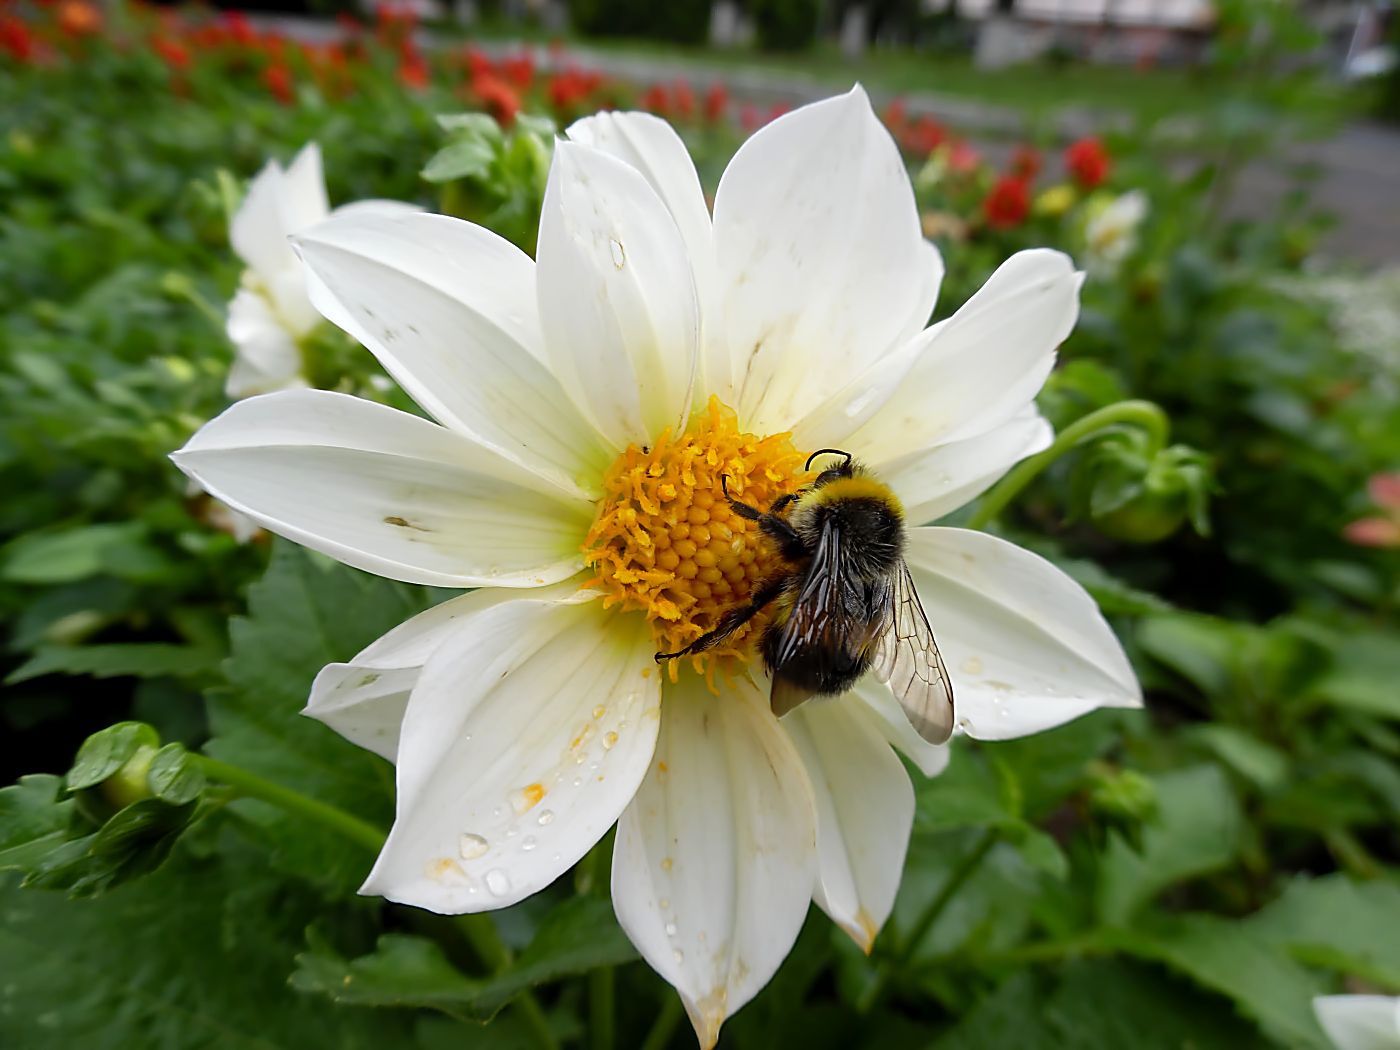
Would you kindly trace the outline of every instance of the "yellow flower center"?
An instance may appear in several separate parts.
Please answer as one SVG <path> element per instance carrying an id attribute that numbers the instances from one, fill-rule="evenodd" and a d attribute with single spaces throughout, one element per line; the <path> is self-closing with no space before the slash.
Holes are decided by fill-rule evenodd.
<path id="1" fill-rule="evenodd" d="M 786 432 L 765 437 L 740 432 L 734 412 L 712 397 L 705 411 L 698 414 L 680 437 L 664 431 L 651 446 L 630 446 L 606 470 L 596 517 L 583 548 L 587 563 L 597 573 L 591 584 L 604 592 L 604 604 L 646 614 L 659 652 L 677 652 L 712 630 L 724 613 L 749 601 L 751 594 L 782 564 L 755 522 L 740 517 L 728 503 L 722 485 L 737 499 L 761 510 L 808 482 L 802 459 Z M 719 646 L 669 664 L 671 680 L 676 681 L 678 665 L 686 661 L 712 684 L 716 669 L 727 676 L 749 659 L 767 618 L 761 614 Z"/>

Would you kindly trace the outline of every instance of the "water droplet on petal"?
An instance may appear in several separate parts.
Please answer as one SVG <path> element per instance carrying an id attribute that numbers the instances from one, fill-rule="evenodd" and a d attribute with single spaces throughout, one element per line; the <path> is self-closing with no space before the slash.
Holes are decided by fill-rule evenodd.
<path id="1" fill-rule="evenodd" d="M 601 719 L 606 712 L 606 707 L 602 705 L 597 705 L 592 712 L 592 717 L 595 719 Z"/>
<path id="2" fill-rule="evenodd" d="M 674 922 L 665 924 L 665 932 L 668 937 L 672 937 L 676 936 L 678 929 L 677 925 Z"/>
<path id="3" fill-rule="evenodd" d="M 616 744 L 618 740 L 618 733 L 609 731 L 605 734 L 602 740 L 602 745 L 605 750 L 611 750 Z"/>
<path id="4" fill-rule="evenodd" d="M 681 950 L 677 949 L 673 951 L 673 958 L 676 963 L 682 963 L 684 960 L 684 954 Z"/>
<path id="5" fill-rule="evenodd" d="M 511 887 L 508 875 L 502 869 L 493 869 L 485 875 L 485 883 L 487 888 L 493 895 L 502 896 L 509 892 Z"/>
<path id="6" fill-rule="evenodd" d="M 489 848 L 488 840 L 482 836 L 472 833 L 463 833 L 459 840 L 459 851 L 462 858 L 469 860 L 477 858 L 485 854 Z"/>
<path id="7" fill-rule="evenodd" d="M 622 243 L 616 239 L 610 239 L 610 246 L 612 259 L 614 266 L 618 269 L 622 269 L 625 264 L 625 252 Z"/>
<path id="8" fill-rule="evenodd" d="M 550 824 L 554 820 L 554 815 L 553 811 L 547 809 L 538 814 L 537 823 L 542 826 Z"/>
<path id="9" fill-rule="evenodd" d="M 522 841 L 520 847 L 522 851 L 527 852 L 536 848 L 537 843 L 534 836 L 526 836 Z"/>

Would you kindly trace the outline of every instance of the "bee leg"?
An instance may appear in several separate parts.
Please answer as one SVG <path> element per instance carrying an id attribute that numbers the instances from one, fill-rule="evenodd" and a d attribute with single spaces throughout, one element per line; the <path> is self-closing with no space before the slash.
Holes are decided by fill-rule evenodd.
<path id="1" fill-rule="evenodd" d="M 775 515 L 780 513 L 799 498 L 798 494 L 794 493 L 790 493 L 780 497 L 770 506 L 769 513 Z"/>
<path id="2" fill-rule="evenodd" d="M 760 612 L 779 595 L 783 587 L 783 580 L 779 578 L 763 584 L 746 605 L 734 607 L 721 617 L 715 628 L 681 650 L 670 653 L 656 653 L 653 658 L 657 663 L 705 651 L 724 641 Z"/>
<path id="3" fill-rule="evenodd" d="M 786 521 L 771 512 L 765 513 L 730 496 L 727 491 L 727 475 L 721 475 L 721 485 L 723 492 L 731 507 L 739 516 L 759 523 L 761 529 L 777 543 L 783 556 L 791 561 L 804 557 L 810 553 L 798 535 Z M 781 497 L 772 505 L 775 510 L 782 509 L 798 497 L 790 495 Z"/>

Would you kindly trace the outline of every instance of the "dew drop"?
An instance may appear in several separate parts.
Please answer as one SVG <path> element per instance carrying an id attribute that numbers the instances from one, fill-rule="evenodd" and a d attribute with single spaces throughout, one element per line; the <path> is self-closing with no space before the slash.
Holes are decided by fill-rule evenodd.
<path id="1" fill-rule="evenodd" d="M 678 929 L 677 925 L 674 922 L 665 924 L 665 932 L 668 937 L 672 937 L 676 936 Z"/>
<path id="2" fill-rule="evenodd" d="M 547 809 L 538 814 L 537 823 L 542 826 L 550 824 L 554 820 L 554 815 L 553 811 Z"/>
<path id="3" fill-rule="evenodd" d="M 583 778 L 581 776 L 573 778 L 572 785 L 575 788 L 580 788 L 583 782 Z"/>
<path id="4" fill-rule="evenodd" d="M 618 733 L 609 731 L 605 734 L 602 740 L 602 745 L 605 750 L 611 750 L 616 744 L 618 740 Z"/>
<path id="5" fill-rule="evenodd" d="M 459 840 L 459 851 L 462 858 L 469 860 L 477 858 L 485 854 L 489 848 L 488 840 L 482 836 L 472 833 L 463 833 Z"/>
<path id="6" fill-rule="evenodd" d="M 602 705 L 597 705 L 592 712 L 592 717 L 596 720 L 601 719 L 606 712 L 606 707 Z"/>
<path id="7" fill-rule="evenodd" d="M 527 852 L 534 850 L 537 844 L 536 840 L 534 836 L 526 836 L 521 842 L 520 847 L 522 851 Z"/>
<path id="8" fill-rule="evenodd" d="M 611 239 L 610 244 L 612 260 L 614 265 L 617 269 L 622 269 L 625 264 L 625 252 L 622 243 L 616 239 Z"/>
<path id="9" fill-rule="evenodd" d="M 681 950 L 677 949 L 673 951 L 673 958 L 676 963 L 682 963 L 684 960 L 684 954 Z"/>
<path id="10" fill-rule="evenodd" d="M 502 869 L 493 869 L 485 875 L 485 883 L 488 890 L 495 896 L 502 896 L 509 892 L 511 887 L 509 877 Z"/>

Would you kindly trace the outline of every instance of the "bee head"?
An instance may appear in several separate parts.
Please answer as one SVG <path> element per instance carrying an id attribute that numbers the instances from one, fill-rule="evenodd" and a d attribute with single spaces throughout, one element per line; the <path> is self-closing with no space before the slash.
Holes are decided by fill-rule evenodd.
<path id="1" fill-rule="evenodd" d="M 836 455 L 844 457 L 844 461 L 839 465 L 826 468 L 819 473 L 812 483 L 812 488 L 819 488 L 835 480 L 853 477 L 859 469 L 851 454 L 842 450 L 830 449 L 821 449 L 811 454 L 807 459 L 804 469 L 810 471 L 813 462 L 819 457 L 826 455 Z"/>

